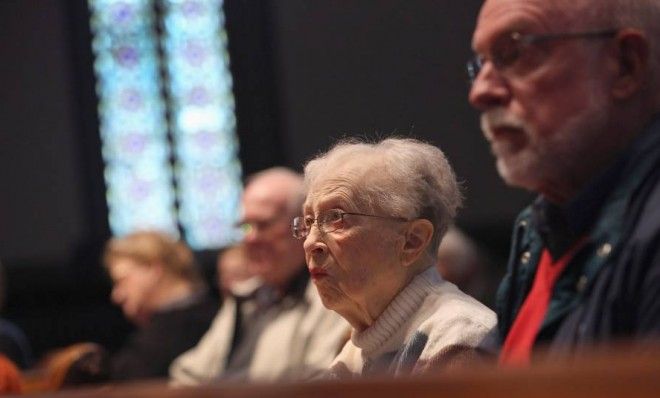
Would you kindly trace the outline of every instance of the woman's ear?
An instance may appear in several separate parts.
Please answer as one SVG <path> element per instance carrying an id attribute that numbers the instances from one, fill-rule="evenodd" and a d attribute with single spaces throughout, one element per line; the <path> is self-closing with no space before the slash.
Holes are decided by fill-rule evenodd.
<path id="1" fill-rule="evenodd" d="M 407 267 L 415 263 L 428 246 L 433 236 L 434 228 L 431 222 L 425 219 L 418 219 L 411 222 L 410 223 L 405 232 L 405 241 L 401 255 L 402 265 Z"/>

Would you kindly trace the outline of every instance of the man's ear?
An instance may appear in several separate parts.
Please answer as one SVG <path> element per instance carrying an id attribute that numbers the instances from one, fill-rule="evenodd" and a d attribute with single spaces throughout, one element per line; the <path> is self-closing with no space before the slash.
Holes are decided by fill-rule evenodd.
<path id="1" fill-rule="evenodd" d="M 641 89 L 644 85 L 648 75 L 650 56 L 649 42 L 646 36 L 638 30 L 634 29 L 624 29 L 619 32 L 615 38 L 614 54 L 617 68 L 617 72 L 612 89 L 612 96 L 616 99 L 623 100 L 629 98 Z"/>
<path id="2" fill-rule="evenodd" d="M 402 265 L 407 267 L 415 263 L 428 246 L 433 236 L 434 228 L 431 222 L 425 219 L 418 219 L 411 222 L 405 232 L 405 241 L 401 255 Z"/>

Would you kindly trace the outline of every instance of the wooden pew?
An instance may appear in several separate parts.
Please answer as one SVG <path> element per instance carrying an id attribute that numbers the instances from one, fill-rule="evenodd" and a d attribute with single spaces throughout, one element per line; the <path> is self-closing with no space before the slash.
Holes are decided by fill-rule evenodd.
<path id="1" fill-rule="evenodd" d="M 345 381 L 325 381 L 265 384 L 246 384 L 228 383 L 192 388 L 171 388 L 164 382 L 155 382 L 85 388 L 38 396 L 64 398 L 98 397 L 103 398 L 145 397 L 150 398 L 224 397 L 229 398 L 340 398 L 400 398 L 405 397 L 426 398 L 437 397 L 460 398 L 530 398 L 575 398 L 579 397 L 626 398 L 660 398 L 660 347 L 650 347 L 642 350 L 625 347 L 619 349 L 594 352 L 574 360 L 542 360 L 527 368 L 498 368 L 481 366 L 447 373 L 411 378 L 380 378 Z"/>

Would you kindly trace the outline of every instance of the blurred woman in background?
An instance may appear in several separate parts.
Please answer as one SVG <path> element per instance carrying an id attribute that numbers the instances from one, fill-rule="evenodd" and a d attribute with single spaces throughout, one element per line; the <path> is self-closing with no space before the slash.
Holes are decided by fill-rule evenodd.
<path id="1" fill-rule="evenodd" d="M 163 233 L 149 231 L 134 233 L 123 237 L 111 239 L 106 245 L 103 260 L 113 282 L 112 301 L 121 307 L 126 317 L 137 325 L 138 329 L 118 352 L 110 358 L 110 378 L 114 380 L 167 377 L 169 364 L 180 354 L 194 346 L 208 328 L 218 308 L 218 301 L 211 298 L 194 261 L 192 252 L 185 244 Z"/>

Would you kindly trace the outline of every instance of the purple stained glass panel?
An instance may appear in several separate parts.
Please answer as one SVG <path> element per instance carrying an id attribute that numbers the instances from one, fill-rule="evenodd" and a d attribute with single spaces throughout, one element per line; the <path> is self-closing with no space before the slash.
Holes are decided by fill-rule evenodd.
<path id="1" fill-rule="evenodd" d="M 99 117 L 105 167 L 110 226 L 114 234 L 120 235 L 139 229 L 151 227 L 177 233 L 175 198 L 172 185 L 173 173 L 169 160 L 171 151 L 167 136 L 167 123 L 165 117 L 165 104 L 161 94 L 161 87 L 153 4 L 151 0 L 88 0 L 92 16 L 91 23 L 94 36 L 92 45 L 95 57 L 95 68 L 99 101 Z"/>
<path id="2" fill-rule="evenodd" d="M 176 174 L 178 190 L 180 220 L 187 238 L 192 245 L 199 247 L 221 247 L 241 238 L 233 226 L 239 215 L 239 201 L 241 189 L 241 171 L 237 156 L 238 152 L 238 141 L 235 131 L 235 119 L 231 77 L 223 27 L 222 0 L 165 0 L 164 45 L 169 82 L 167 89 L 172 99 L 173 140 L 176 144 Z"/>
<path id="3" fill-rule="evenodd" d="M 99 104 L 100 131 L 102 140 L 110 224 L 114 234 L 123 234 L 137 229 L 156 228 L 177 234 L 177 224 L 182 225 L 187 242 L 195 249 L 217 248 L 233 242 L 241 237 L 233 226 L 238 217 L 241 189 L 241 171 L 238 159 L 238 140 L 235 133 L 234 104 L 221 0 L 88 0 L 90 6 Z M 161 68 L 167 71 L 165 88 L 169 94 L 166 99 L 162 94 Z M 164 28 L 160 36 L 154 27 L 160 22 Z M 170 111 L 171 119 L 167 121 L 165 109 Z M 155 13 L 156 1 L 162 12 Z M 164 50 L 161 57 L 159 46 Z"/>

